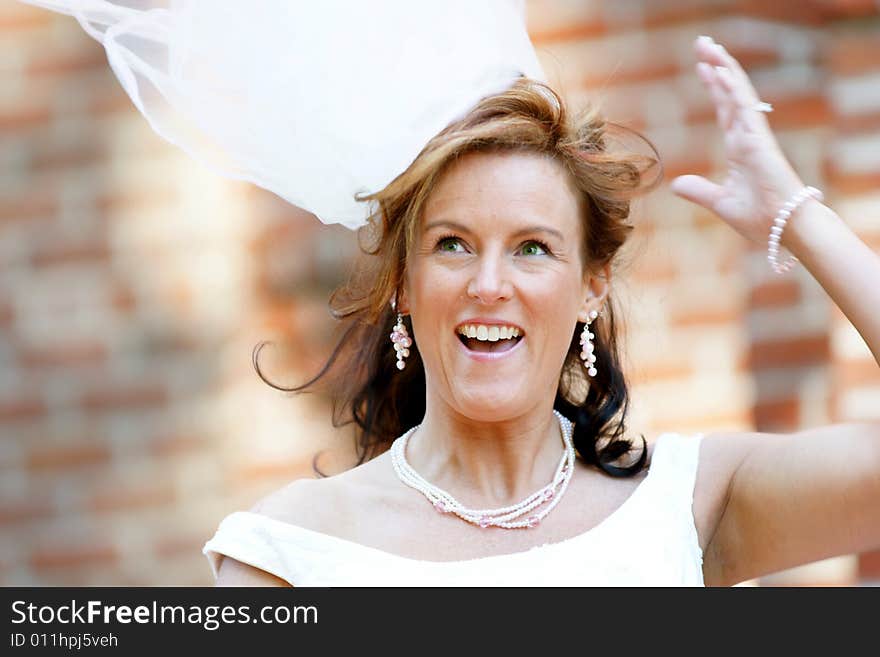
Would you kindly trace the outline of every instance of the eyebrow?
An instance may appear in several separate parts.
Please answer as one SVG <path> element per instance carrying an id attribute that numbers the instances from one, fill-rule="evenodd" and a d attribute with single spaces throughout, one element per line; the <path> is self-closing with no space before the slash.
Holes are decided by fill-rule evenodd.
<path id="1" fill-rule="evenodd" d="M 561 232 L 553 228 L 536 224 L 525 227 L 516 231 L 512 236 L 515 237 L 530 233 L 542 232 L 552 235 L 562 242 L 566 241 Z M 427 232 L 436 228 L 445 227 L 463 232 L 470 232 L 469 228 L 463 224 L 454 221 L 444 220 L 439 220 L 430 223 L 424 227 L 424 231 Z"/>

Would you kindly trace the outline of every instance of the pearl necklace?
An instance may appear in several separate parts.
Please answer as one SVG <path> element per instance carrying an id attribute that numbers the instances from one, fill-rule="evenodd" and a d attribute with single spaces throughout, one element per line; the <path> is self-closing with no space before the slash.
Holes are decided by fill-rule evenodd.
<path id="1" fill-rule="evenodd" d="M 573 474 L 575 458 L 570 422 L 554 409 L 560 425 L 564 449 L 560 462 L 550 483 L 516 504 L 496 509 L 469 509 L 458 502 L 452 495 L 422 478 L 408 463 L 405 456 L 406 446 L 411 435 L 420 425 L 414 427 L 394 441 L 390 449 L 392 464 L 397 475 L 403 483 L 422 493 L 440 513 L 451 513 L 468 522 L 484 528 L 492 526 L 508 529 L 527 528 L 535 527 L 559 502 L 569 483 Z M 539 511 L 534 510 L 544 505 Z"/>

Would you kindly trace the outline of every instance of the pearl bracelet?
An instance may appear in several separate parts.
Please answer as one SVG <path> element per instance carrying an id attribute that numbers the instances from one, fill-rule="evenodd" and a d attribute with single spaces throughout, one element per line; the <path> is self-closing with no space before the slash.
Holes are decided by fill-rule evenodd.
<path id="1" fill-rule="evenodd" d="M 820 202 L 824 201 L 824 194 L 818 189 L 811 186 L 806 186 L 796 193 L 784 204 L 775 217 L 768 241 L 768 260 L 776 274 L 783 274 L 790 270 L 799 261 L 793 254 L 787 261 L 781 264 L 777 260 L 780 249 L 780 241 L 783 230 L 788 220 L 801 204 L 808 199 L 812 198 Z"/>

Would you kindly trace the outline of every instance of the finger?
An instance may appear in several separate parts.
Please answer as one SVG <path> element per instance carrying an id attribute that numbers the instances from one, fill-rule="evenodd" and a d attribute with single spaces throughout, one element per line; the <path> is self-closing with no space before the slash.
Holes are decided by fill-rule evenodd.
<path id="1" fill-rule="evenodd" d="M 759 97 L 747 74 L 739 63 L 726 49 L 722 44 L 716 42 L 707 36 L 701 36 L 696 40 L 694 45 L 696 53 L 699 59 L 713 66 L 722 66 L 730 70 L 735 81 L 743 87 L 745 96 L 751 99 L 749 104 L 759 101 Z"/>
<path id="2" fill-rule="evenodd" d="M 672 180 L 671 188 L 674 193 L 683 198 L 713 211 L 717 204 L 723 197 L 725 193 L 722 186 L 712 182 L 701 176 L 695 175 L 681 175 Z"/>
<path id="3" fill-rule="evenodd" d="M 743 91 L 743 96 L 748 97 L 750 103 L 758 102 L 759 96 L 748 75 L 737 60 L 729 53 L 723 45 L 717 44 L 722 63 L 731 73 L 734 81 Z"/>
<path id="4" fill-rule="evenodd" d="M 719 85 L 730 101 L 733 122 L 739 122 L 748 132 L 757 132 L 763 130 L 770 130 L 765 115 L 754 108 L 758 101 L 753 97 L 753 92 L 743 86 L 740 79 L 728 67 L 720 66 L 715 69 Z"/>
<path id="5" fill-rule="evenodd" d="M 728 132 L 732 131 L 754 132 L 770 129 L 765 117 L 754 109 L 758 101 L 750 82 L 736 60 L 720 45 L 707 36 L 701 36 L 694 43 L 695 51 L 700 61 L 697 66 L 705 71 L 708 66 L 712 71 L 712 77 L 716 82 L 719 92 L 715 96 L 716 103 L 722 103 L 730 109 L 726 121 L 721 121 L 721 127 Z M 727 66 L 735 64 L 740 72 L 735 73 Z"/>
<path id="6" fill-rule="evenodd" d="M 699 62 L 696 67 L 698 75 L 709 93 L 716 112 L 716 118 L 720 127 L 724 130 L 728 130 L 731 126 L 732 119 L 732 115 L 736 108 L 733 105 L 726 91 L 721 88 L 715 69 L 705 62 Z"/>

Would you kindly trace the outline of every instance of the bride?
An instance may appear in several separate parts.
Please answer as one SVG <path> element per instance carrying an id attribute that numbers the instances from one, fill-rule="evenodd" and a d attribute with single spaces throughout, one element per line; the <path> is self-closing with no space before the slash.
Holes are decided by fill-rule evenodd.
<path id="1" fill-rule="evenodd" d="M 323 380 L 335 383 L 338 405 L 357 424 L 361 463 L 336 477 L 294 481 L 246 510 L 228 514 L 203 549 L 219 585 L 691 585 L 727 586 L 810 561 L 880 548 L 880 423 L 839 424 L 779 435 L 763 433 L 662 434 L 652 441 L 628 437 L 626 381 L 618 352 L 613 287 L 616 256 L 628 237 L 630 200 L 657 183 L 657 159 L 610 149 L 612 126 L 595 111 L 572 117 L 556 92 L 543 82 L 516 0 L 348 3 L 262 2 L 24 0 L 73 15 L 107 50 L 109 61 L 129 96 L 159 134 L 226 176 L 254 181 L 322 219 L 364 229 L 372 264 L 330 300 L 348 329 L 322 372 L 298 391 Z M 711 96 L 724 140 L 728 174 L 721 185 L 691 174 L 671 181 L 676 194 L 710 210 L 745 239 L 767 246 L 768 267 L 781 274 L 800 263 L 814 276 L 880 359 L 880 260 L 790 167 L 770 130 L 763 104 L 737 61 L 707 36 L 696 41 L 697 73 Z M 362 224 L 364 204 L 370 203 L 370 222 Z"/>
<path id="2" fill-rule="evenodd" d="M 228 515 L 204 549 L 220 585 L 589 585 L 729 585 L 816 560 L 880 547 L 880 424 L 840 424 L 780 435 L 761 433 L 664 434 L 650 444 L 623 438 L 627 393 L 617 354 L 612 300 L 614 255 L 627 237 L 629 198 L 652 184 L 643 158 L 607 151 L 604 136 L 609 127 L 595 112 L 574 121 L 550 88 L 524 77 L 508 90 L 483 99 L 470 113 L 435 136 L 404 173 L 370 199 L 379 202 L 382 223 L 375 240 L 378 268 L 335 307 L 339 316 L 354 320 L 340 347 L 353 358 L 339 378 L 343 397 L 361 429 L 363 464 L 337 476 L 294 482 L 257 503 L 250 511 Z M 697 71 L 713 100 L 726 151 L 729 175 L 720 185 L 690 174 L 672 181 L 675 193 L 711 210 L 746 239 L 768 245 L 768 265 L 782 274 L 800 261 L 820 283 L 880 358 L 880 259 L 824 204 L 820 190 L 805 186 L 783 156 L 764 116 L 767 111 L 738 62 L 720 45 L 705 36 L 696 41 Z"/>

